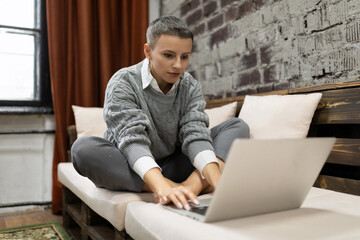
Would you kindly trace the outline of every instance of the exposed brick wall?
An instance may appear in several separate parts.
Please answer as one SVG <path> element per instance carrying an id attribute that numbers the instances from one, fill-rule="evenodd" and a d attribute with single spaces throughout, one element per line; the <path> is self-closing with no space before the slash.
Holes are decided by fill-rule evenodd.
<path id="1" fill-rule="evenodd" d="M 216 98 L 312 85 L 353 80 L 359 79 L 360 73 L 360 0 L 162 0 L 162 15 L 174 15 L 184 20 L 195 33 L 194 49 L 188 70 L 202 83 L 204 93 L 207 98 Z"/>

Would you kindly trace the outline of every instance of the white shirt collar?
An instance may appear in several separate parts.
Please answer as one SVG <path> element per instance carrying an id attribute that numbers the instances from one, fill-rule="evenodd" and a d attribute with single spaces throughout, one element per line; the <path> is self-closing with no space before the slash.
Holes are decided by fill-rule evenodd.
<path id="1" fill-rule="evenodd" d="M 143 65 L 141 69 L 141 73 L 143 89 L 147 88 L 149 85 L 156 91 L 160 93 L 164 94 L 159 87 L 158 83 L 157 82 L 153 77 L 150 71 L 149 66 L 149 61 L 146 57 L 144 61 L 143 60 Z M 172 87 L 168 93 L 165 95 L 172 95 L 176 94 L 176 88 L 179 83 L 180 79 L 175 83 L 174 83 Z"/>

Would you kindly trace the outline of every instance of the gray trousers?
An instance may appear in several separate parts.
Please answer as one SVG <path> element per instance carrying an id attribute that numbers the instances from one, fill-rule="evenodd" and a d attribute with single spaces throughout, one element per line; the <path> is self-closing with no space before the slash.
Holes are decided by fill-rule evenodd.
<path id="1" fill-rule="evenodd" d="M 126 158 L 115 145 L 105 139 L 93 136 L 84 136 L 76 140 L 73 145 L 71 151 L 73 164 L 78 173 L 90 179 L 96 186 L 106 188 L 112 190 L 120 190 L 138 192 L 140 193 L 145 183 L 130 167 Z M 245 122 L 238 118 L 234 118 L 216 126 L 211 129 L 211 137 L 213 141 L 213 146 L 217 157 L 225 161 L 227 157 L 231 144 L 235 138 L 249 138 L 249 127 Z M 156 160 L 157 164 L 161 167 L 163 176 L 175 182 L 179 183 L 185 181 L 195 168 L 191 163 L 187 156 L 185 156 L 179 148 L 171 155 L 162 159 Z"/>

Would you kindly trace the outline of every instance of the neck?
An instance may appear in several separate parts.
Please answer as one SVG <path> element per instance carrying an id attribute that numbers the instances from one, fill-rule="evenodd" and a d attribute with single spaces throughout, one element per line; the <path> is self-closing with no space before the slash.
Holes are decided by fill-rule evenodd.
<path id="1" fill-rule="evenodd" d="M 153 76 L 157 83 L 160 89 L 165 95 L 169 92 L 173 85 L 172 83 L 168 83 L 164 81 L 159 80 L 161 79 L 154 69 L 150 66 L 150 72 L 152 76 Z"/>
<path id="2" fill-rule="evenodd" d="M 173 84 L 166 83 L 164 86 L 160 86 L 159 82 L 157 80 L 160 89 L 165 95 L 169 92 L 173 85 Z"/>

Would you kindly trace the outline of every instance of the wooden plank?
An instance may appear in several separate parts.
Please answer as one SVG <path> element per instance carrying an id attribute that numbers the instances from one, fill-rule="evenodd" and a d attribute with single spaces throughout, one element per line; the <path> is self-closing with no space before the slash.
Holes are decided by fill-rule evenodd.
<path id="1" fill-rule="evenodd" d="M 314 184 L 315 187 L 319 187 L 325 189 L 327 189 L 340 192 L 347 193 L 360 196 L 360 180 L 356 180 L 343 178 L 328 176 L 324 175 L 320 175 L 317 179 Z"/>
<path id="2" fill-rule="evenodd" d="M 207 109 L 218 107 L 237 101 L 238 103 L 238 109 L 243 104 L 245 97 L 246 96 L 236 96 L 238 97 L 233 97 L 216 99 L 208 100 L 206 106 Z M 288 94 L 288 90 L 278 90 L 280 91 L 265 92 L 267 93 L 250 94 L 253 96 L 257 96 L 276 95 L 284 95 Z"/>
<path id="3" fill-rule="evenodd" d="M 347 89 L 340 89 L 323 92 L 323 95 L 318 108 L 315 113 L 312 122 L 314 124 L 360 124 L 360 88 L 351 88 Z"/>
<path id="4" fill-rule="evenodd" d="M 81 219 L 81 203 L 77 203 L 73 204 L 68 204 L 66 207 L 66 211 L 70 216 L 72 220 L 81 227 L 84 225 Z"/>
<path id="5" fill-rule="evenodd" d="M 330 90 L 347 88 L 358 87 L 360 86 L 360 78 L 352 81 L 342 82 L 333 83 L 329 83 L 322 85 L 308 86 L 299 88 L 289 89 L 289 94 L 309 93 L 314 92 L 325 91 Z"/>
<path id="6" fill-rule="evenodd" d="M 70 203 L 80 203 L 81 201 L 76 195 L 67 188 L 64 185 L 62 188 L 63 203 L 67 204 Z"/>
<path id="7" fill-rule="evenodd" d="M 209 109 L 217 107 L 221 107 L 222 106 L 236 101 L 242 103 L 244 100 L 245 96 L 240 96 L 238 97 L 224 98 L 220 99 L 216 99 L 210 100 L 206 102 L 206 108 Z"/>
<path id="8" fill-rule="evenodd" d="M 317 91 L 322 93 L 323 95 L 321 100 L 314 115 L 312 123 L 315 124 L 360 124 L 360 88 L 351 88 L 355 86 L 360 86 L 360 81 L 349 82 L 332 84 L 331 86 L 316 86 L 287 90 L 268 92 L 269 93 L 253 94 L 258 96 L 273 95 L 284 95 L 288 93 L 294 94 L 298 94 Z M 207 101 L 206 108 L 210 108 L 219 107 L 237 100 L 238 104 L 237 115 L 239 112 L 246 96 L 238 96 L 235 97 L 219 99 L 215 99 Z M 334 90 L 327 90 L 332 89 Z"/>
<path id="9" fill-rule="evenodd" d="M 76 125 L 71 125 L 67 127 L 67 130 L 69 138 L 69 144 L 70 148 L 77 138 L 77 134 Z"/>
<path id="10" fill-rule="evenodd" d="M 105 240 L 115 239 L 115 233 L 113 229 L 113 228 L 110 227 L 105 225 L 98 225 L 94 226 L 87 226 L 86 229 L 86 233 L 92 238 L 90 239 Z"/>
<path id="11" fill-rule="evenodd" d="M 109 222 L 107 220 L 102 217 L 94 211 L 88 206 L 83 202 L 82 203 L 81 207 L 82 221 L 87 225 L 105 225 Z"/>
<path id="12" fill-rule="evenodd" d="M 357 79 L 357 80 L 345 82 L 331 83 L 330 83 L 323 85 L 309 86 L 297 88 L 286 90 L 273 91 L 269 92 L 254 94 L 250 94 L 256 96 L 275 95 L 298 94 L 304 93 L 319 92 L 323 92 L 338 89 L 352 88 L 356 87 L 360 87 L 360 79 Z M 238 96 L 234 97 L 224 98 L 208 100 L 206 108 L 212 108 L 221 106 L 235 101 L 239 102 L 243 102 L 245 96 Z"/>
<path id="13" fill-rule="evenodd" d="M 332 163 L 345 165 L 354 166 L 360 167 L 360 139 L 350 139 L 338 138 L 330 155 L 327 161 L 328 163 Z"/>

